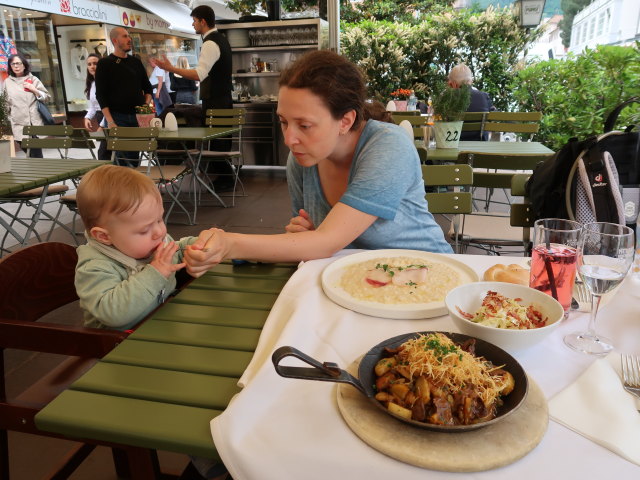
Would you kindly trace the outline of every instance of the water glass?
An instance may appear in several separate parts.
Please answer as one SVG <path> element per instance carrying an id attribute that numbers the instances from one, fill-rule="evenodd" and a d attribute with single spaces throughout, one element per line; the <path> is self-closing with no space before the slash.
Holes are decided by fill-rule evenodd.
<path id="1" fill-rule="evenodd" d="M 529 286 L 548 294 L 560 302 L 565 312 L 565 317 L 570 308 L 574 283 L 576 275 L 578 242 L 582 227 L 580 223 L 569 220 L 551 218 L 538 220 L 534 223 L 533 244 Z"/>

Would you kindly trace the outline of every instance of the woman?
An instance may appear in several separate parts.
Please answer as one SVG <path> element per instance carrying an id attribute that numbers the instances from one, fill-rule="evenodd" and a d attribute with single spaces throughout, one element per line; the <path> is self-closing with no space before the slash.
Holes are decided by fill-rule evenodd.
<path id="1" fill-rule="evenodd" d="M 171 73 L 169 74 L 170 78 L 171 89 L 176 92 L 176 103 L 187 104 L 197 104 L 196 92 L 198 88 L 198 82 L 185 78 L 178 74 Z M 186 56 L 179 56 L 176 63 L 176 66 L 181 69 L 189 69 L 191 68 Z"/>
<path id="2" fill-rule="evenodd" d="M 6 80 L 4 86 L 7 96 L 7 101 L 10 112 L 10 121 L 14 138 L 20 147 L 22 139 L 24 138 L 23 131 L 24 126 L 35 125 L 42 126 L 43 122 L 37 106 L 37 99 L 45 102 L 51 97 L 40 79 L 30 73 L 30 66 L 27 60 L 20 54 L 14 54 L 9 57 L 9 76 Z M 42 148 L 30 149 L 29 156 L 36 158 L 42 158 Z"/>
<path id="3" fill-rule="evenodd" d="M 281 73 L 278 112 L 286 145 L 291 149 L 287 167 L 287 177 L 294 216 L 285 228 L 287 233 L 278 235 L 251 235 L 231 233 L 216 229 L 206 231 L 186 253 L 187 269 L 192 275 L 199 276 L 214 264 L 226 258 L 272 261 L 297 261 L 329 257 L 345 247 L 370 249 L 391 248 L 404 248 L 447 253 L 453 252 L 429 211 L 424 196 L 424 186 L 416 148 L 398 126 L 365 118 L 365 82 L 358 68 L 332 51 L 312 51 Z"/>
<path id="4" fill-rule="evenodd" d="M 90 53 L 86 60 L 86 68 L 87 70 L 84 93 L 89 102 L 87 112 L 84 118 L 84 123 L 86 130 L 93 131 L 92 119 L 94 119 L 99 125 L 103 117 L 99 104 L 96 97 L 95 74 L 98 62 L 100 58 L 96 53 Z"/>
<path id="5" fill-rule="evenodd" d="M 87 130 L 93 131 L 93 127 L 92 120 L 94 120 L 99 124 L 99 129 L 105 125 L 102 125 L 103 115 L 98 101 L 96 97 L 95 75 L 98 62 L 101 58 L 97 53 L 92 53 L 88 55 L 86 62 L 87 66 L 87 72 L 84 93 L 89 102 L 87 112 L 84 118 L 84 125 Z M 111 152 L 106 149 L 106 140 L 100 140 L 98 150 L 98 159 L 103 160 L 109 160 L 111 157 Z"/>

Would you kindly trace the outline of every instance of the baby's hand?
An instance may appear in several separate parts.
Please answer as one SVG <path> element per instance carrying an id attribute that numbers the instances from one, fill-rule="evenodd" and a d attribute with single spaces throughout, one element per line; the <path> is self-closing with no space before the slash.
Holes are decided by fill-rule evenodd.
<path id="1" fill-rule="evenodd" d="M 295 233 L 307 231 L 315 230 L 315 227 L 308 213 L 303 209 L 299 209 L 299 215 L 291 219 L 289 224 L 285 228 L 286 232 L 291 233 Z"/>
<path id="2" fill-rule="evenodd" d="M 172 262 L 173 256 L 176 252 L 178 248 L 177 244 L 173 241 L 167 243 L 162 242 L 157 248 L 153 259 L 150 264 L 161 274 L 166 278 L 171 274 L 181 269 L 185 266 L 185 263 L 173 264 Z"/>

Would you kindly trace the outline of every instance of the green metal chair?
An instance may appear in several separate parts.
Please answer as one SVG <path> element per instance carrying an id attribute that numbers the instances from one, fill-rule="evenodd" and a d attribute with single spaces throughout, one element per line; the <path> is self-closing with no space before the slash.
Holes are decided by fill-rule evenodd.
<path id="1" fill-rule="evenodd" d="M 451 220 L 452 237 L 454 242 L 454 251 L 459 253 L 460 227 L 460 215 L 472 212 L 472 195 L 470 191 L 465 191 L 473 184 L 473 169 L 468 165 L 422 165 L 422 174 L 425 186 L 436 190 L 425 195 L 430 213 L 435 214 L 452 215 Z"/>
<path id="2" fill-rule="evenodd" d="M 465 112 L 463 119 L 462 132 L 478 132 L 480 137 L 482 137 L 484 130 L 484 126 L 486 118 L 487 112 Z"/>
<path id="3" fill-rule="evenodd" d="M 414 140 L 424 140 L 424 128 L 427 124 L 427 116 L 422 117 L 419 113 L 416 115 L 407 114 L 407 112 L 394 112 L 392 115 L 392 119 L 396 125 L 399 125 L 401 121 L 405 120 L 409 122 L 413 127 L 413 132 Z"/>
<path id="4" fill-rule="evenodd" d="M 497 132 L 502 134 L 509 133 L 517 134 L 518 139 L 525 139 L 530 141 L 539 130 L 539 124 L 542 117 L 542 112 L 496 112 L 487 112 L 483 128 L 483 132 Z"/>
<path id="5" fill-rule="evenodd" d="M 463 247 L 472 245 L 485 250 L 490 254 L 499 254 L 501 249 L 505 247 L 522 247 L 524 254 L 530 253 L 529 228 L 532 221 L 526 205 L 526 198 L 524 204 L 509 205 L 509 212 L 473 212 L 464 216 L 462 235 L 462 241 Z M 490 189 L 501 188 L 510 191 L 512 196 L 524 195 L 525 177 L 530 174 L 517 173 L 522 170 L 533 170 L 539 161 L 546 159 L 546 155 L 499 155 L 475 153 L 461 153 L 458 157 L 458 161 L 474 166 L 473 187 Z M 477 166 L 487 170 L 478 172 Z"/>
<path id="6" fill-rule="evenodd" d="M 161 165 L 157 156 L 159 128 L 155 127 L 148 128 L 136 127 L 115 127 L 105 131 L 107 136 L 107 149 L 112 151 L 112 159 L 116 164 L 118 160 L 127 161 L 125 152 L 139 152 L 141 163 L 147 164 L 139 166 L 138 170 L 150 177 L 158 186 L 161 192 L 166 194 L 171 198 L 171 203 L 165 214 L 165 222 L 167 222 L 171 213 L 176 205 L 187 215 L 188 223 L 192 224 L 190 213 L 179 199 L 181 186 L 185 176 L 192 171 L 189 165 Z"/>
<path id="7" fill-rule="evenodd" d="M 242 182 L 239 177 L 240 171 L 244 163 L 243 156 L 242 130 L 245 123 L 245 114 L 246 112 L 244 108 L 234 108 L 232 109 L 208 109 L 206 113 L 206 125 L 213 128 L 228 127 L 237 127 L 239 132 L 232 134 L 232 146 L 230 151 L 220 151 L 208 149 L 202 151 L 200 159 L 200 164 L 206 172 L 205 164 L 215 162 L 225 162 L 229 165 L 233 179 L 232 202 L 232 206 L 235 206 L 236 191 L 239 185 L 242 190 L 242 196 L 247 196 Z"/>

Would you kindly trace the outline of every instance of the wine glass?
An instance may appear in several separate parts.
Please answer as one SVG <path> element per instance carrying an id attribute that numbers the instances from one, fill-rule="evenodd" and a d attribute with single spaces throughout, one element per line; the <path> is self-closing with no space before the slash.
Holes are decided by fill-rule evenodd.
<path id="1" fill-rule="evenodd" d="M 595 222 L 584 225 L 578 243 L 578 271 L 582 280 L 589 290 L 592 296 L 592 306 L 587 332 L 570 334 L 564 337 L 565 344 L 577 351 L 588 354 L 599 356 L 603 356 L 609 353 L 613 348 L 611 341 L 597 334 L 595 330 L 596 319 L 601 297 L 617 286 L 625 277 L 634 257 L 634 240 L 633 231 L 628 227 L 621 225 L 603 222 Z"/>

